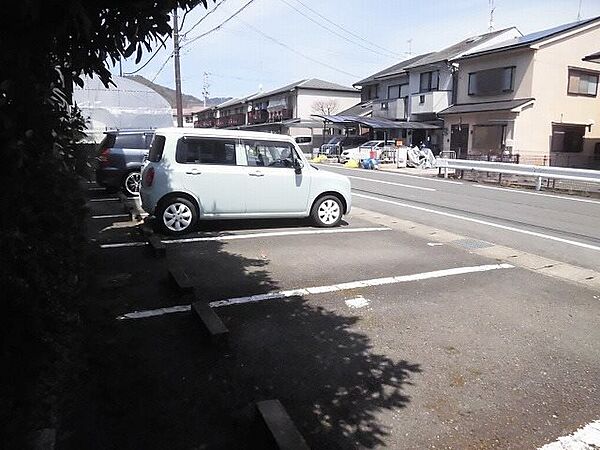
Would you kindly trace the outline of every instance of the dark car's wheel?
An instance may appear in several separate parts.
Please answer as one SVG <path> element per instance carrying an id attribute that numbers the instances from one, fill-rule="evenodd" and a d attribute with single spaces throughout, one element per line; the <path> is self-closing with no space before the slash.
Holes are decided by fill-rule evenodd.
<path id="1" fill-rule="evenodd" d="M 128 196 L 135 196 L 139 194 L 139 192 L 141 181 L 141 173 L 138 171 L 132 171 L 127 174 L 124 179 L 123 184 L 123 192 Z"/>
<path id="2" fill-rule="evenodd" d="M 343 213 L 343 204 L 336 196 L 328 195 L 318 199 L 314 204 L 311 212 L 311 216 L 316 225 L 320 227 L 334 227 L 339 225 L 342 219 Z"/>
<path id="3" fill-rule="evenodd" d="M 168 234 L 177 235 L 185 234 L 193 230 L 198 218 L 198 213 L 195 205 L 186 198 L 176 197 L 172 197 L 162 202 L 156 216 L 161 229 Z"/>

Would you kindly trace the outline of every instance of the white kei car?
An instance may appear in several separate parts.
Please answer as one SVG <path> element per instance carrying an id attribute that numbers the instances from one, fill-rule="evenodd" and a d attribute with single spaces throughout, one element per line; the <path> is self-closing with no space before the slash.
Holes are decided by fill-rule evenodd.
<path id="1" fill-rule="evenodd" d="M 311 166 L 292 138 L 285 135 L 232 130 L 175 128 L 157 129 L 143 170 L 140 194 L 143 210 L 156 217 L 159 225 L 165 232 L 178 235 L 190 232 L 199 219 L 260 218 L 290 218 L 311 217 L 318 226 L 331 227 L 339 225 L 343 215 L 349 213 L 351 206 L 351 188 L 349 178 Z"/>

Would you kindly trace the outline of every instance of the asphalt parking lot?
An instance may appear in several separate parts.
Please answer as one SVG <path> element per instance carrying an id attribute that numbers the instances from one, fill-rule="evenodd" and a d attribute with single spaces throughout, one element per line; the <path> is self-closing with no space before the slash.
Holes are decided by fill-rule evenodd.
<path id="1" fill-rule="evenodd" d="M 121 200 L 90 184 L 89 236 L 98 246 L 94 263 L 97 281 L 89 296 L 84 317 L 88 327 L 89 378 L 77 395 L 73 415 L 58 444 L 61 448 L 260 448 L 264 438 L 256 429 L 251 405 L 260 400 L 279 399 L 311 448 L 537 448 L 600 417 L 598 390 L 600 367 L 600 294 L 591 288 L 530 271 L 499 258 L 490 258 L 474 251 L 483 243 L 466 235 L 463 242 L 452 244 L 410 229 L 379 213 L 356 209 L 338 230 L 314 229 L 307 220 L 216 222 L 203 223 L 198 231 L 176 241 L 164 236 L 166 258 L 155 258 L 136 221 L 131 221 Z M 173 266 L 184 267 L 199 300 L 210 303 L 231 332 L 226 346 L 214 346 L 201 334 L 199 324 L 185 307 L 193 300 L 169 281 L 168 270 Z"/>

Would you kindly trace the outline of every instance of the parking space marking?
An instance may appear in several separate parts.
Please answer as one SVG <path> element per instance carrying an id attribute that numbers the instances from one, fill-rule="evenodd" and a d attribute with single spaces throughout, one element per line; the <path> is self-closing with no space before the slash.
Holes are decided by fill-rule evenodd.
<path id="1" fill-rule="evenodd" d="M 107 189 L 103 187 L 89 187 L 88 190 L 91 191 L 98 191 L 102 190 L 103 191 Z"/>
<path id="2" fill-rule="evenodd" d="M 356 179 L 371 182 L 392 185 L 397 186 L 414 189 L 428 191 L 436 191 L 436 189 L 432 188 L 416 186 L 393 182 L 368 178 L 352 176 L 348 175 L 347 177 L 351 179 Z"/>
<path id="3" fill-rule="evenodd" d="M 221 241 L 275 237 L 301 235 L 311 235 L 366 232 L 391 231 L 390 227 L 364 227 L 362 228 L 343 228 L 321 229 L 301 230 L 257 233 L 237 234 L 218 236 L 161 240 L 162 243 L 167 244 L 189 243 L 213 241 Z M 143 246 L 147 244 L 146 242 L 125 242 L 121 243 L 102 244 L 99 248 L 118 248 Z"/>
<path id="4" fill-rule="evenodd" d="M 335 292 L 359 288 L 401 283 L 431 279 L 489 271 L 514 268 L 510 263 L 495 264 L 452 268 L 414 274 L 372 279 L 362 280 L 337 284 L 295 289 L 227 299 L 210 302 L 209 305 L 214 308 L 286 298 L 297 296 Z M 144 318 L 191 310 L 189 305 L 179 305 L 173 307 L 127 313 L 116 318 L 119 320 Z"/>
<path id="5" fill-rule="evenodd" d="M 600 251 L 600 247 L 594 245 L 550 235 L 528 230 L 500 224 L 460 215 L 436 210 L 400 202 L 380 198 L 368 195 L 353 193 L 352 196 L 373 200 L 398 206 L 417 210 L 475 223 L 487 226 L 506 230 L 550 240 L 596 251 Z"/>
<path id="6" fill-rule="evenodd" d="M 530 195 L 547 197 L 560 199 L 574 201 L 596 204 L 600 205 L 600 201 L 589 199 L 574 197 L 569 197 L 565 196 L 542 193 L 537 192 L 533 192 L 522 190 L 506 188 L 490 186 L 487 186 L 476 184 L 472 186 L 483 189 L 497 190 L 507 192 L 511 192 Z"/>
<path id="7" fill-rule="evenodd" d="M 101 243 L 100 248 L 104 249 L 107 248 L 115 248 L 136 247 L 140 247 L 148 245 L 148 243 L 146 242 L 142 242 L 138 241 L 136 242 L 115 243 L 109 244 L 102 244 Z"/>
<path id="8" fill-rule="evenodd" d="M 538 450 L 591 450 L 600 448 L 600 420 L 597 420 L 588 424 L 574 433 L 568 436 L 560 437 L 554 442 L 543 446 Z"/>
<path id="9" fill-rule="evenodd" d="M 101 215 L 91 216 L 91 219 L 104 219 L 123 218 L 128 218 L 131 216 L 128 214 L 113 214 L 111 215 Z"/>
<path id="10" fill-rule="evenodd" d="M 101 198 L 99 199 L 90 199 L 89 202 L 97 202 L 114 201 L 120 201 L 120 198 Z"/>

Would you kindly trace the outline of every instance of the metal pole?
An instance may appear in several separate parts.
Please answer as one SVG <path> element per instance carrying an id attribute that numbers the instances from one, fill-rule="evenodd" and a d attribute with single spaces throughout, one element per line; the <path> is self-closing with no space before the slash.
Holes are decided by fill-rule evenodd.
<path id="1" fill-rule="evenodd" d="M 537 177 L 535 190 L 540 191 L 542 186 L 542 177 Z"/>
<path id="2" fill-rule="evenodd" d="M 182 95 L 181 90 L 180 60 L 179 49 L 180 51 L 179 42 L 179 35 L 178 24 L 177 7 L 173 11 L 173 31 L 174 53 L 175 75 L 176 100 L 177 122 L 177 127 L 183 127 Z"/>

